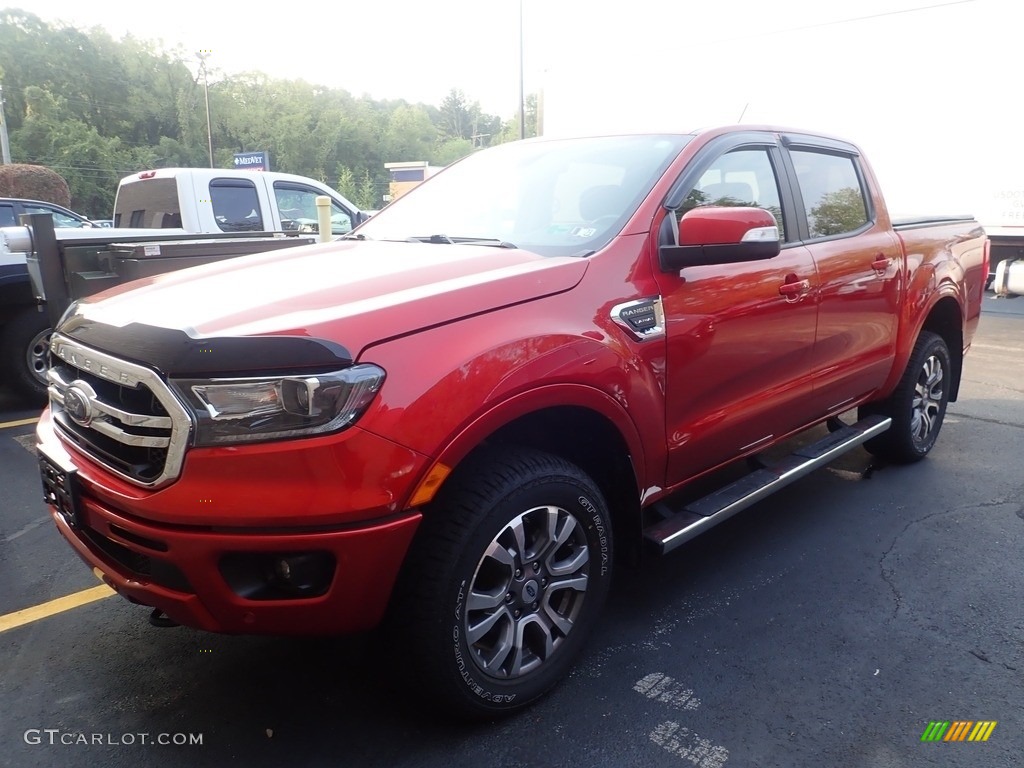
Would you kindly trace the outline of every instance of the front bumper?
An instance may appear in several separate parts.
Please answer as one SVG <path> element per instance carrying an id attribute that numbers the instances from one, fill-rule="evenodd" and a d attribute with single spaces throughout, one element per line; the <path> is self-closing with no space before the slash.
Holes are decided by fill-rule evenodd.
<path id="1" fill-rule="evenodd" d="M 419 514 L 407 515 L 381 524 L 354 529 L 302 534 L 235 534 L 180 531 L 143 525 L 85 498 L 81 524 L 73 529 L 55 509 L 50 509 L 57 528 L 84 561 L 110 587 L 133 602 L 158 608 L 178 624 L 215 632 L 265 634 L 343 634 L 371 629 L 381 620 L 397 574 L 419 520 Z M 327 592 L 319 597 L 278 600 L 249 600 L 233 592 L 218 567 L 227 554 L 268 552 L 327 551 L 338 564 Z M 138 543 L 143 541 L 157 543 L 163 551 Z"/>
<path id="2" fill-rule="evenodd" d="M 54 433 L 46 412 L 37 427 L 40 451 L 75 472 L 77 514 L 73 519 L 50 506 L 57 529 L 100 579 L 131 601 L 160 609 L 176 623 L 214 632 L 258 634 L 342 634 L 368 630 L 380 622 L 405 555 L 421 518 L 417 511 L 395 511 L 395 505 L 344 510 L 306 507 L 302 500 L 265 492 L 260 512 L 242 518 L 233 504 L 182 515 L 177 523 L 168 522 L 167 496 L 177 496 L 191 483 L 193 497 L 214 497 L 206 483 L 192 481 L 188 468 L 176 484 L 158 493 L 130 489 L 78 453 L 65 449 Z M 230 563 L 270 560 L 308 552 L 331 563 L 331 572 L 313 596 L 272 592 L 256 595 L 241 587 Z M 274 476 L 249 476 L 250 494 L 277 488 Z M 316 447 L 305 453 L 292 447 L 277 457 L 290 456 L 308 462 Z M 231 456 L 220 455 L 220 463 L 231 475 Z M 339 495 L 351 501 L 353 488 Z M 219 489 L 238 483 L 237 475 Z M 326 446 L 337 457 L 338 445 Z M 378 501 L 378 494 L 371 492 L 367 498 Z"/>

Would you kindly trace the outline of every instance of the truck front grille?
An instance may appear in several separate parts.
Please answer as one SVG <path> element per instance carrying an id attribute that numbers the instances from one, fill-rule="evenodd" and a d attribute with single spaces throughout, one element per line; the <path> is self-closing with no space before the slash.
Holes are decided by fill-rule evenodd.
<path id="1" fill-rule="evenodd" d="M 48 376 L 51 411 L 56 428 L 62 437 L 114 473 L 137 485 L 156 489 L 172 482 L 179 476 L 191 430 L 191 420 L 187 412 L 158 374 L 150 369 L 100 352 L 55 333 L 51 340 Z"/>

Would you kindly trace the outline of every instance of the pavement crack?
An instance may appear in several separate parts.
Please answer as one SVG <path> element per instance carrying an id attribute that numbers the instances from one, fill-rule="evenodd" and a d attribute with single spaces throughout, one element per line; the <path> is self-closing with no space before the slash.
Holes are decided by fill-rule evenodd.
<path id="1" fill-rule="evenodd" d="M 901 607 L 903 598 L 892 577 L 896 569 L 887 569 L 884 562 L 892 553 L 898 542 L 911 527 L 938 515 L 946 514 L 948 512 L 936 512 L 920 517 L 908 522 L 899 533 L 895 535 L 889 547 L 882 554 L 878 561 L 881 578 L 889 587 L 893 594 L 895 605 L 892 614 L 892 619 L 897 616 Z"/>
<path id="2" fill-rule="evenodd" d="M 992 663 L 986 654 L 980 651 L 974 650 L 969 650 L 969 653 L 977 658 L 982 661 L 988 663 Z"/>
<path id="3" fill-rule="evenodd" d="M 952 509 L 929 513 L 908 522 L 899 533 L 895 535 L 889 547 L 882 554 L 878 562 L 882 580 L 888 585 L 894 596 L 895 605 L 892 614 L 892 619 L 897 616 L 902 605 L 903 598 L 893 579 L 895 568 L 887 569 L 885 563 L 886 559 L 892 554 L 897 544 L 910 528 L 932 518 L 973 509 L 983 509 L 999 507 L 1012 503 L 1004 499 L 996 499 L 990 501 L 975 503 Z M 1024 507 L 1017 509 L 1016 515 L 1024 519 Z"/>

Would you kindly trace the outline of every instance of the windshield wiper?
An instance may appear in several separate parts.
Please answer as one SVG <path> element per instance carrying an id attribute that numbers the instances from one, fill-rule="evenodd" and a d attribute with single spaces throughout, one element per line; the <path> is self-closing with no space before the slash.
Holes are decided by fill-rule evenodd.
<path id="1" fill-rule="evenodd" d="M 407 238 L 407 241 L 414 242 L 420 242 L 436 244 L 459 244 L 482 245 L 503 248 L 517 249 L 515 244 L 495 238 L 469 237 L 452 237 L 442 234 L 434 234 L 429 236 L 414 236 Z"/>
<path id="2" fill-rule="evenodd" d="M 366 240 L 371 239 L 360 233 L 349 233 L 351 234 L 346 234 L 337 239 L 344 240 Z"/>

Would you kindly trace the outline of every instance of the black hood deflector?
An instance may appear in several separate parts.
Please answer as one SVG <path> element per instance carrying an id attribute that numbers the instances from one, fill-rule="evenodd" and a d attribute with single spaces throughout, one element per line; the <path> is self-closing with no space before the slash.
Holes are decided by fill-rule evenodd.
<path id="1" fill-rule="evenodd" d="M 121 327 L 114 327 L 72 314 L 57 331 L 86 345 L 129 361 L 156 368 L 160 373 L 170 376 L 244 376 L 280 372 L 329 371 L 352 365 L 352 355 L 345 347 L 328 340 L 309 337 L 274 335 L 212 338 L 195 338 L 185 331 L 134 323 Z"/>

